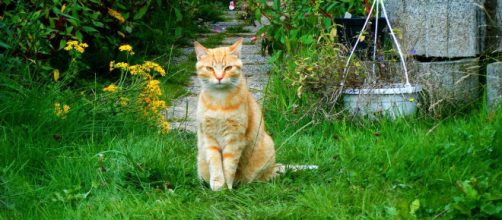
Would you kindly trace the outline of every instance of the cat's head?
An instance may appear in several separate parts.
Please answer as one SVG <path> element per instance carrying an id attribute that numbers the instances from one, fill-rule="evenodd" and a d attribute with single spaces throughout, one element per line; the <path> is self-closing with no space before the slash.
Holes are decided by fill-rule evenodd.
<path id="1" fill-rule="evenodd" d="M 234 88 L 238 86 L 242 79 L 242 62 L 240 58 L 240 54 L 242 43 L 242 38 L 239 38 L 234 44 L 228 47 L 221 47 L 212 49 L 206 48 L 196 41 L 194 45 L 197 58 L 196 68 L 198 77 L 203 87 L 203 88 L 213 90 L 224 90 Z"/>

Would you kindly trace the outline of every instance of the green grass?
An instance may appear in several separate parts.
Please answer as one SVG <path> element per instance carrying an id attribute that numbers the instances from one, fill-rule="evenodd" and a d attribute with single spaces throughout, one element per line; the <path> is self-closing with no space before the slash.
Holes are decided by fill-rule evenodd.
<path id="1" fill-rule="evenodd" d="M 295 111 L 294 91 L 287 90 L 276 75 L 272 80 L 269 96 L 265 104 L 267 127 L 276 142 L 278 162 L 289 164 L 319 164 L 319 170 L 288 173 L 270 182 L 240 185 L 233 191 L 211 192 L 205 183 L 198 182 L 196 175 L 196 140 L 194 134 L 174 131 L 164 137 L 145 125 L 137 118 L 110 114 L 93 98 L 77 97 L 72 93 L 48 89 L 11 89 L 0 96 L 0 217 L 7 219 L 77 219 L 100 218 L 112 219 L 135 218 L 145 219 L 242 218 L 291 218 L 295 219 L 330 218 L 352 219 L 413 218 L 409 208 L 412 201 L 419 200 L 420 206 L 414 215 L 426 218 L 450 218 L 474 216 L 480 217 L 481 210 L 501 210 L 500 168 L 502 125 L 502 113 L 488 114 L 473 111 L 470 115 L 456 116 L 440 122 L 414 119 L 406 119 L 395 121 L 360 121 L 342 120 L 327 122 L 302 116 L 302 111 Z M 53 100 L 65 100 L 73 107 L 66 119 L 59 119 L 52 114 Z M 469 197 L 472 187 L 479 197 Z"/>

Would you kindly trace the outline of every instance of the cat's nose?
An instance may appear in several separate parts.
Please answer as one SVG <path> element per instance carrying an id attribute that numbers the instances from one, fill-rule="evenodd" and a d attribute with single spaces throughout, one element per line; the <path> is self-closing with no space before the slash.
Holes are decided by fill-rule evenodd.
<path id="1" fill-rule="evenodd" d="M 223 78 L 223 76 L 218 77 L 220 76 L 216 76 L 216 79 L 220 82 Z"/>

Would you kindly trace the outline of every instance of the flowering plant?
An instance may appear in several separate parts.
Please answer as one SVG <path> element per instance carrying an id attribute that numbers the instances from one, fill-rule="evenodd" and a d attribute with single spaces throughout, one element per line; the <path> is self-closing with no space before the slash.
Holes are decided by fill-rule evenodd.
<path id="1" fill-rule="evenodd" d="M 165 118 L 163 114 L 167 107 L 166 103 L 162 98 L 163 93 L 160 85 L 160 81 L 155 77 L 159 76 L 162 77 L 166 75 L 166 71 L 158 64 L 149 60 L 139 64 L 131 64 L 129 62 L 119 62 L 111 61 L 109 65 L 109 70 L 112 71 L 116 70 L 120 71 L 120 78 L 118 82 L 110 84 L 102 89 L 107 94 L 108 100 L 112 102 L 112 107 L 122 112 L 140 113 L 140 117 L 147 119 L 148 123 L 159 128 L 160 132 L 166 134 L 170 128 L 169 123 Z M 132 46 L 127 44 L 119 46 L 119 51 L 126 53 L 129 58 L 134 54 Z"/>

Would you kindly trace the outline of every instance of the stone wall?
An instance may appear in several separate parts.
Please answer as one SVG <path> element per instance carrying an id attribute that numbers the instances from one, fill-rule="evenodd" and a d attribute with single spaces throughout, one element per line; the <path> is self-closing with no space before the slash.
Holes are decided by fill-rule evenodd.
<path id="1" fill-rule="evenodd" d="M 385 1 L 392 23 L 403 32 L 403 38 L 401 43 L 408 52 L 413 51 L 414 55 L 429 57 L 441 57 L 445 58 L 468 57 L 474 57 L 480 54 L 481 48 L 479 39 L 482 38 L 482 29 L 480 30 L 479 25 L 482 21 L 484 12 L 480 5 L 483 5 L 485 0 L 387 0 Z"/>
<path id="2" fill-rule="evenodd" d="M 487 70 L 487 107 L 489 111 L 495 110 L 497 107 L 502 105 L 502 62 L 498 62 L 487 65 Z"/>
<path id="3" fill-rule="evenodd" d="M 416 62 L 414 70 L 420 83 L 427 94 L 429 104 L 438 107 L 442 105 L 453 106 L 463 106 L 472 104 L 478 99 L 480 94 L 479 73 L 479 58 L 469 58 L 455 61 L 429 62 Z"/>

